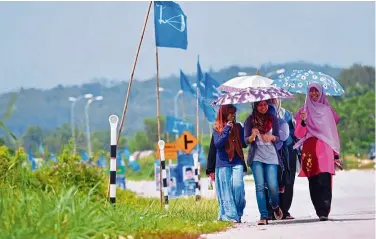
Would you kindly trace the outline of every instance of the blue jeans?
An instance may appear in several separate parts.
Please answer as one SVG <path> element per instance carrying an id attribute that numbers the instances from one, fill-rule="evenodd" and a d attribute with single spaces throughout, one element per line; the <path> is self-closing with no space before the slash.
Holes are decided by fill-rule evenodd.
<path id="1" fill-rule="evenodd" d="M 256 193 L 256 197 L 261 219 L 268 219 L 268 214 L 267 205 L 265 193 L 265 183 L 267 184 L 270 203 L 273 209 L 277 208 L 279 206 L 278 181 L 278 165 L 274 164 L 270 164 L 262 163 L 257 161 L 253 161 L 251 167 L 253 173 L 255 184 Z"/>
<path id="2" fill-rule="evenodd" d="M 215 173 L 215 180 L 217 199 L 219 203 L 219 215 L 218 219 L 224 221 L 231 221 L 235 220 L 240 223 L 240 217 L 242 217 L 246 202 L 245 198 L 245 194 L 243 176 L 243 165 L 237 165 L 232 167 L 224 167 L 216 168 Z"/>

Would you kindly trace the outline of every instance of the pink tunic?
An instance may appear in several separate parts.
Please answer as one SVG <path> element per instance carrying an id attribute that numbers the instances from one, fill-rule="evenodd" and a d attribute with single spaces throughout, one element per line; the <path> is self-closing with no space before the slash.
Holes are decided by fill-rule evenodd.
<path id="1" fill-rule="evenodd" d="M 328 144 L 321 140 L 317 138 L 316 145 L 314 154 L 311 158 L 310 155 L 302 155 L 302 165 L 301 170 L 298 176 L 301 177 L 309 177 L 325 172 L 332 173 L 330 174 L 335 175 L 334 155 L 335 155 L 334 151 Z M 295 135 L 298 138 L 303 138 L 307 132 L 307 127 L 301 126 L 301 122 L 300 115 L 294 119 L 296 120 Z M 307 145 L 313 143 L 316 141 L 307 139 L 307 141 L 303 143 L 303 153 L 305 152 L 304 147 L 309 148 L 314 145 Z M 310 161 L 314 160 L 314 162 Z"/>

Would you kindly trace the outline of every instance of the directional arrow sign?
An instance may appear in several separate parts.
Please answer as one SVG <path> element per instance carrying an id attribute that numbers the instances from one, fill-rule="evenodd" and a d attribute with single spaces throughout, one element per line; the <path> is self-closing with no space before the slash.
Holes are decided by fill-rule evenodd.
<path id="1" fill-rule="evenodd" d="M 176 142 L 176 148 L 188 154 L 194 149 L 198 142 L 198 139 L 194 136 L 188 131 L 186 131 L 181 135 L 180 135 Z"/>
<path id="2" fill-rule="evenodd" d="M 177 159 L 177 151 L 176 144 L 174 143 L 165 143 L 165 147 L 164 149 L 165 155 L 165 159 Z M 158 144 L 156 144 L 156 158 L 160 158 L 160 152 Z"/>

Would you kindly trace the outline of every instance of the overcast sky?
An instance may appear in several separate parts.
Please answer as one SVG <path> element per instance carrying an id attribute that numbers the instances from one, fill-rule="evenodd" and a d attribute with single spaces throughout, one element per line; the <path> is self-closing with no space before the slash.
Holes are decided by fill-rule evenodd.
<path id="1" fill-rule="evenodd" d="M 180 68 L 187 73 L 195 72 L 198 53 L 203 69 L 208 70 L 211 66 L 214 70 L 236 64 L 242 66 L 257 66 L 269 62 L 277 63 L 300 60 L 316 63 L 344 67 L 357 63 L 375 66 L 375 2 L 178 2 L 187 16 L 188 38 L 188 50 L 159 48 L 161 77 L 173 74 L 177 75 Z M 94 78 L 105 77 L 115 81 L 128 80 L 149 2 L 0 2 L 0 93 L 23 87 L 51 88 L 59 84 L 68 85 L 90 82 Z M 148 79 L 156 74 L 154 39 L 153 10 L 151 13 L 135 76 L 139 79 Z"/>

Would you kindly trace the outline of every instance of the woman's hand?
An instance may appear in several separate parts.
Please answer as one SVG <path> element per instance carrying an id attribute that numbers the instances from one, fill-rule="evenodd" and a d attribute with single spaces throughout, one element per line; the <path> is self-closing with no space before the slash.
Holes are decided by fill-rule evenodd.
<path id="1" fill-rule="evenodd" d="M 277 138 L 273 135 L 261 135 L 263 141 L 268 143 L 269 142 L 275 141 L 276 139 Z"/>
<path id="2" fill-rule="evenodd" d="M 249 143 L 250 143 L 254 142 L 256 137 L 259 133 L 259 130 L 257 128 L 253 128 L 252 130 L 252 134 L 251 135 L 248 139 Z"/>
<path id="3" fill-rule="evenodd" d="M 257 136 L 259 134 L 259 130 L 257 128 L 253 128 L 252 131 L 252 136 Z"/>
<path id="4" fill-rule="evenodd" d="M 215 173 L 210 173 L 209 176 L 212 181 L 215 182 Z"/>
<path id="5" fill-rule="evenodd" d="M 306 112 L 302 111 L 301 114 L 301 120 L 304 121 L 307 119 L 307 115 Z"/>

